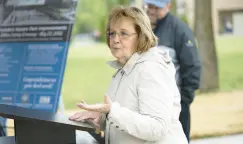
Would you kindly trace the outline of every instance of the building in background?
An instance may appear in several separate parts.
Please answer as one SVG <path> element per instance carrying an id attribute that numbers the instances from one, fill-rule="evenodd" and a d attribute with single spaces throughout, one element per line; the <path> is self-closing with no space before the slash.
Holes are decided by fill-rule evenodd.
<path id="1" fill-rule="evenodd" d="M 223 35 L 227 34 L 234 35 L 239 35 L 243 36 L 243 0 L 212 0 L 212 14 L 213 26 L 215 35 Z M 184 0 L 186 4 L 186 10 L 185 10 L 187 14 L 189 25 L 190 25 L 192 29 L 194 25 L 194 13 L 195 15 L 194 8 L 194 4 L 195 0 Z"/>

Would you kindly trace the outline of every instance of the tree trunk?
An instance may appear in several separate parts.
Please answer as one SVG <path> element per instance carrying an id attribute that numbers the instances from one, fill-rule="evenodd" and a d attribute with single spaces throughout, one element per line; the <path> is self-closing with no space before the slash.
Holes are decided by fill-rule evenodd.
<path id="1" fill-rule="evenodd" d="M 200 91 L 205 92 L 209 91 L 216 90 L 219 88 L 219 81 L 218 70 L 217 57 L 213 30 L 212 21 L 212 11 L 211 13 L 212 7 L 212 1 L 210 0 L 195 0 L 195 31 L 198 42 L 198 45 L 201 59 L 202 67 L 202 73 L 201 78 Z"/>

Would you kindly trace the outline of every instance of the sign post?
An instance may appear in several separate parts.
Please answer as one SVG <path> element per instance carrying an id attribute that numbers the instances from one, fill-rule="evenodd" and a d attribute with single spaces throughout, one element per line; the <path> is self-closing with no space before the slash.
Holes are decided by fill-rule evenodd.
<path id="1" fill-rule="evenodd" d="M 67 56 L 73 24 L 75 19 L 77 0 L 0 0 L 0 104 L 8 104 L 27 108 L 47 111 L 55 113 L 57 110 L 60 96 Z"/>

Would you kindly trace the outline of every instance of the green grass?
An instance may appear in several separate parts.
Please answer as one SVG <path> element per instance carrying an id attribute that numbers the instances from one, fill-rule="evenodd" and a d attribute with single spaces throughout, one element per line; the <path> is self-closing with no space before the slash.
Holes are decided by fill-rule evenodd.
<path id="1" fill-rule="evenodd" d="M 69 52 L 66 70 L 65 72 L 62 93 L 64 97 L 65 105 L 66 109 L 76 108 L 75 104 L 84 99 L 88 103 L 94 103 L 98 102 L 103 101 L 103 97 L 107 89 L 113 73 L 116 71 L 109 67 L 106 63 L 107 61 L 112 60 L 111 56 L 110 56 L 108 48 L 104 45 L 99 44 L 91 47 L 89 46 L 86 48 L 78 48 L 72 47 Z"/>
<path id="2" fill-rule="evenodd" d="M 225 37 L 223 38 L 218 38 L 216 39 L 217 43 L 217 50 L 218 56 L 220 85 L 220 90 L 223 91 L 229 91 L 237 89 L 243 89 L 243 37 Z"/>
<path id="3" fill-rule="evenodd" d="M 84 99 L 89 103 L 94 103 L 98 102 L 103 101 L 103 97 L 109 84 L 111 77 L 115 70 L 109 67 L 106 63 L 108 60 L 112 60 L 108 47 L 104 44 L 96 44 L 84 46 L 75 43 L 70 46 L 66 70 L 65 73 L 63 86 L 62 93 L 64 97 L 65 105 L 66 109 L 71 109 L 76 108 L 75 104 Z M 229 91 L 237 89 L 243 89 L 243 37 L 219 37 L 221 38 L 216 38 L 217 50 L 219 65 L 220 87 L 220 91 Z"/>

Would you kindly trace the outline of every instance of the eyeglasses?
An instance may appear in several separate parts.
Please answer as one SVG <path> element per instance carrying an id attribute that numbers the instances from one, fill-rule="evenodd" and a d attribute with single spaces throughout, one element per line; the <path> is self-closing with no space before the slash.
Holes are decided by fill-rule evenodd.
<path id="1" fill-rule="evenodd" d="M 117 36 L 115 35 L 118 35 L 120 39 L 125 39 L 133 35 L 138 34 L 136 33 L 130 33 L 130 34 L 126 32 L 122 31 L 118 33 L 114 32 L 107 32 L 107 36 L 111 39 L 113 39 Z"/>

